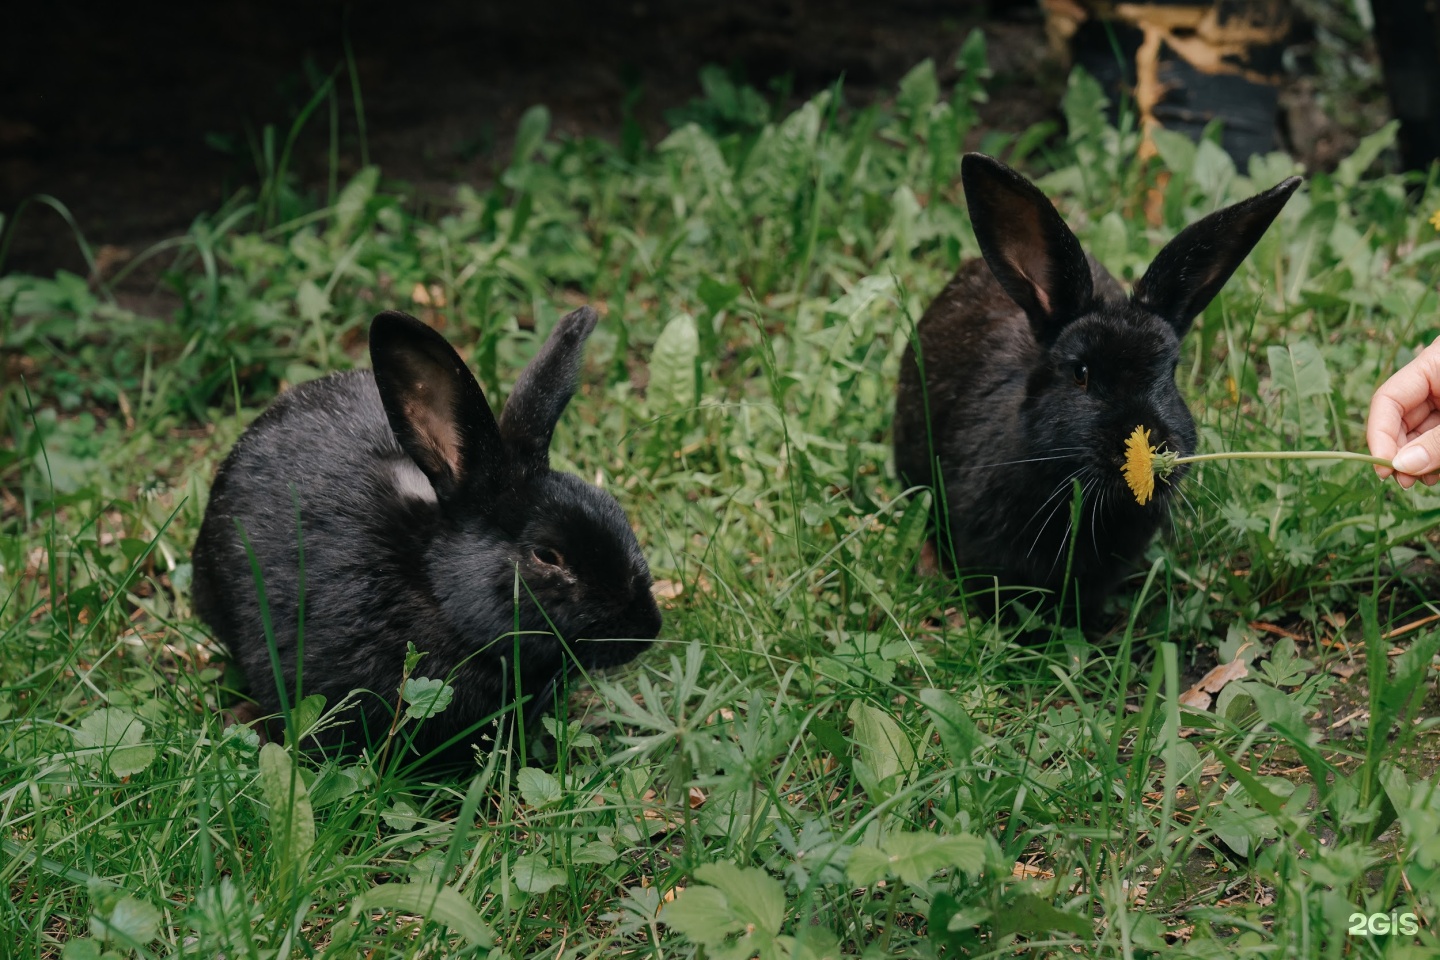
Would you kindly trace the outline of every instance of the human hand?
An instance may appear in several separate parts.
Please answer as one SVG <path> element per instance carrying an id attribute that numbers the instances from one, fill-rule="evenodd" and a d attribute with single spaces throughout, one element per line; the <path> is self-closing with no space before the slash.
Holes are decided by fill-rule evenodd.
<path id="1" fill-rule="evenodd" d="M 1390 377 L 1373 395 L 1367 419 L 1367 444 L 1372 455 L 1393 461 L 1394 469 L 1376 466 L 1376 473 L 1383 479 L 1393 474 L 1402 488 L 1408 489 L 1418 480 L 1433 486 L 1440 480 L 1440 337 L 1413 360 Z"/>

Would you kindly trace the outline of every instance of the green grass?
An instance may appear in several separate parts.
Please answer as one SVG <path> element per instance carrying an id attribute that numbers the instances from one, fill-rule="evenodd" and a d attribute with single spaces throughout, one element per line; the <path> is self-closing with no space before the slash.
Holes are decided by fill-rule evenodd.
<path id="1" fill-rule="evenodd" d="M 930 502 L 894 480 L 887 443 L 896 367 L 914 320 L 974 244 L 958 187 L 958 148 L 983 90 L 984 47 L 967 45 L 957 87 L 940 91 L 928 64 L 906 77 L 893 104 L 854 111 L 834 91 L 783 117 L 712 75 L 708 99 L 656 147 L 550 137 L 543 108 L 525 114 L 513 159 L 487 191 L 461 187 L 447 210 L 416 210 L 400 185 L 367 168 L 325 204 L 307 199 L 276 161 L 261 193 L 196 219 L 163 281 L 180 304 L 170 317 L 136 315 L 108 290 L 73 276 L 0 278 L 6 380 L 0 393 L 0 880 L 0 947 L 18 957 L 368 957 L 1303 956 L 1430 956 L 1440 915 L 1440 808 L 1432 667 L 1440 642 L 1435 622 L 1387 636 L 1438 612 L 1440 496 L 1422 487 L 1404 494 L 1355 464 L 1209 463 L 1187 478 L 1173 525 L 1113 605 L 1113 629 L 1020 646 L 1015 626 L 957 617 L 957 587 L 912 574 Z M 435 785 L 401 775 L 399 754 L 323 765 L 221 722 L 232 679 L 190 609 L 188 556 L 218 459 L 281 386 L 361 363 L 367 318 L 386 306 L 412 309 L 462 347 L 497 404 L 552 322 L 580 301 L 602 308 L 579 393 L 556 433 L 555 465 L 604 482 L 629 510 L 657 577 L 681 587 L 654 652 L 577 692 L 544 736 L 495 746 L 471 778 Z M 1207 449 L 1359 448 L 1369 391 L 1437 331 L 1435 182 L 1417 207 L 1397 176 L 1362 177 L 1395 133 L 1383 130 L 1333 175 L 1314 175 L 1188 338 L 1181 378 Z M 1161 163 L 1134 162 L 1137 134 L 1099 122 L 1099 88 L 1078 77 L 1067 92 L 1068 131 L 989 132 L 984 147 L 1036 174 L 1091 250 L 1127 280 L 1187 221 L 1293 172 L 1278 154 L 1238 172 L 1214 143 L 1161 139 Z M 1182 708 L 1178 696 L 1211 664 L 1240 656 L 1250 667 L 1205 713 Z M 1351 915 L 1397 911 L 1422 918 L 1417 936 L 1350 935 Z"/>

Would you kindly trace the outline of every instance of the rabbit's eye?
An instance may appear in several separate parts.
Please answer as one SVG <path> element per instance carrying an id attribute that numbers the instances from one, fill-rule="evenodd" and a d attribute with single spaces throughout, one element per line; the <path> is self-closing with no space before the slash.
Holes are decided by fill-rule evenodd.
<path id="1" fill-rule="evenodd" d="M 533 550 L 532 555 L 536 561 L 544 565 L 558 567 L 563 564 L 563 559 L 557 552 L 545 547 L 538 547 Z"/>
<path id="2" fill-rule="evenodd" d="M 1072 371 L 1076 385 L 1082 388 L 1088 387 L 1089 372 L 1088 366 L 1082 363 L 1076 363 Z"/>

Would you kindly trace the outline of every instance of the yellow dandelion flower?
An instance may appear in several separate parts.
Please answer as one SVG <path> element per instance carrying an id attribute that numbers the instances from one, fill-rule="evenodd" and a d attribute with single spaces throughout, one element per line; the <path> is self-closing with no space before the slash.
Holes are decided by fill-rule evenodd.
<path id="1" fill-rule="evenodd" d="M 1438 231 L 1440 231 L 1440 209 L 1437 209 L 1433 215 L 1430 218 L 1428 222 Z"/>
<path id="2" fill-rule="evenodd" d="M 1141 506 L 1153 498 L 1156 478 L 1166 480 L 1183 465 L 1218 460 L 1347 460 L 1394 468 L 1391 461 L 1369 455 L 1346 451 L 1242 451 L 1220 452 L 1182 456 L 1166 447 L 1150 447 L 1150 432 L 1145 427 L 1138 425 L 1126 440 L 1125 457 L 1121 472 L 1124 479 Z"/>
<path id="3" fill-rule="evenodd" d="M 1149 430 L 1138 425 L 1126 441 L 1126 451 L 1123 472 L 1125 481 L 1136 497 L 1137 503 L 1143 506 L 1153 497 L 1155 480 L 1154 461 L 1157 450 L 1149 445 Z"/>

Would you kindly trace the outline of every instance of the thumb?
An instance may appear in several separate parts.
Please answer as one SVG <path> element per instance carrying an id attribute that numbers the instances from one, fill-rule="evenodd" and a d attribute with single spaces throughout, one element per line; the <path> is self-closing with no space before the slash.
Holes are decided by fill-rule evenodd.
<path id="1" fill-rule="evenodd" d="M 1392 461 L 1396 471 L 1413 476 L 1420 476 L 1440 470 L 1440 429 L 1432 429 L 1405 446 L 1396 454 Z"/>

